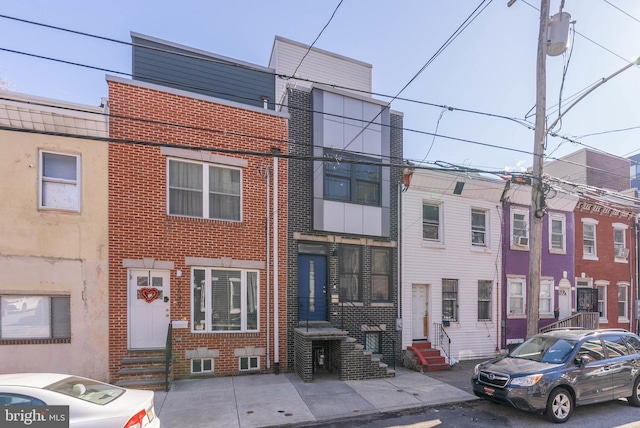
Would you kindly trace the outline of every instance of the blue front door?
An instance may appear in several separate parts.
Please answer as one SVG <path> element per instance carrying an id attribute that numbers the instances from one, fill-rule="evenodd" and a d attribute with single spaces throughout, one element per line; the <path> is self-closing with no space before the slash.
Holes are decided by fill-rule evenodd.
<path id="1" fill-rule="evenodd" d="M 299 321 L 326 321 L 327 309 L 327 299 L 326 280 L 327 276 L 326 267 L 326 257 L 314 255 L 298 255 L 298 268 L 299 276 L 298 280 L 299 288 L 299 295 L 298 310 Z"/>

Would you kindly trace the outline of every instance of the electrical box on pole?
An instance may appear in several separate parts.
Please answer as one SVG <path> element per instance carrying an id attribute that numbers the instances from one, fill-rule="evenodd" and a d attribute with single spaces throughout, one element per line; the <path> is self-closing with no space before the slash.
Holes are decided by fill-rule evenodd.
<path id="1" fill-rule="evenodd" d="M 571 16 L 568 12 L 559 12 L 549 18 L 547 34 L 547 55 L 552 56 L 557 56 L 563 54 L 568 49 L 569 45 L 568 39 L 569 35 L 569 28 Z"/>

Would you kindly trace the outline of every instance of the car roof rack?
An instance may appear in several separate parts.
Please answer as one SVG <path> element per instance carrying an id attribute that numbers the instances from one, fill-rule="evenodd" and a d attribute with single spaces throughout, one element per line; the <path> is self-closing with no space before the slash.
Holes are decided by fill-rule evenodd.
<path id="1" fill-rule="evenodd" d="M 600 333 L 615 332 L 629 332 L 629 330 L 621 328 L 605 328 L 603 329 L 596 329 L 592 331 L 590 331 L 585 335 L 591 335 Z"/>

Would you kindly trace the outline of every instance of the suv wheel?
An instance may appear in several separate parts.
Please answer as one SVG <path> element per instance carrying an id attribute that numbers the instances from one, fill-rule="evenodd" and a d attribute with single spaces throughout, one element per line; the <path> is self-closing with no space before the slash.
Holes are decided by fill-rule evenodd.
<path id="1" fill-rule="evenodd" d="M 555 388 L 550 395 L 547 404 L 546 412 L 545 413 L 549 420 L 555 423 L 564 423 L 570 418 L 573 408 L 573 402 L 570 394 L 565 388 Z M 638 391 L 636 388 L 634 391 Z M 637 397 L 637 392 L 635 396 Z"/>
<path id="2" fill-rule="evenodd" d="M 629 397 L 627 397 L 628 402 L 632 405 L 636 407 L 640 407 L 640 376 L 638 376 L 635 380 L 633 388 L 632 395 Z"/>

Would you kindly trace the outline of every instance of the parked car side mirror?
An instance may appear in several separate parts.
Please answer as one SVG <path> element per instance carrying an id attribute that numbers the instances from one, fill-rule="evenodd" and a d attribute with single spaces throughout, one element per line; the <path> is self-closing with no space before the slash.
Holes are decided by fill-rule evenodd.
<path id="1" fill-rule="evenodd" d="M 590 357 L 587 355 L 581 355 L 577 357 L 576 357 L 574 361 L 575 365 L 580 366 L 578 367 L 583 367 L 588 363 L 591 361 L 591 357 Z"/>

